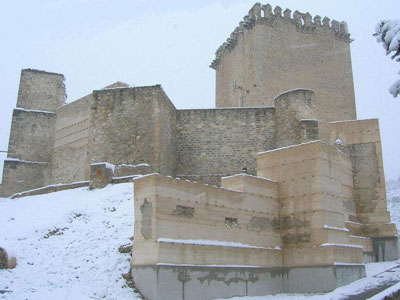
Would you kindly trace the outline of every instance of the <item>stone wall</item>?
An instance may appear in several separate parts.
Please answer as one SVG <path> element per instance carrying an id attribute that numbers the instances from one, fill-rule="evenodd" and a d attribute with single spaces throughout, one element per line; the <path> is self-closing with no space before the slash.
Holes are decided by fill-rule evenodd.
<path id="1" fill-rule="evenodd" d="M 52 159 L 56 116 L 55 110 L 61 106 L 65 98 L 64 75 L 35 70 L 27 69 L 21 71 L 21 77 L 17 103 L 17 107 L 13 112 L 8 151 L 7 158 L 4 165 L 2 190 L 4 196 L 9 196 L 15 193 L 48 185 L 51 181 L 51 163 Z"/>
<path id="2" fill-rule="evenodd" d="M 56 113 L 31 111 L 15 108 L 13 112 L 8 151 L 8 158 L 17 158 L 21 160 L 39 162 L 51 162 L 53 144 L 54 140 L 54 129 L 56 117 Z"/>
<path id="3" fill-rule="evenodd" d="M 21 73 L 17 104 L 17 107 L 28 109 L 51 111 L 53 112 L 63 104 L 66 96 L 64 82 L 64 75 L 60 74 L 30 69 L 23 69 Z"/>
<path id="4" fill-rule="evenodd" d="M 280 215 L 280 226 L 283 244 L 285 248 L 284 255 L 285 266 L 295 266 L 332 264 L 336 262 L 349 263 L 362 263 L 362 252 L 359 245 L 353 246 L 348 235 L 349 231 L 345 226 L 345 220 L 343 202 L 353 197 L 351 163 L 350 158 L 345 154 L 332 147 L 317 141 L 301 145 L 269 151 L 258 155 L 258 176 L 275 180 L 279 183 L 279 197 L 281 206 Z"/>
<path id="5" fill-rule="evenodd" d="M 310 90 L 300 89 L 295 89 L 297 90 L 288 91 L 280 95 L 274 100 L 276 113 L 275 116 L 276 131 L 275 138 L 275 148 L 284 147 L 319 139 L 314 92 Z"/>
<path id="6" fill-rule="evenodd" d="M 148 265 L 160 263 L 172 264 L 221 265 L 281 266 L 281 238 L 276 226 L 279 207 L 278 200 L 278 184 L 264 179 L 240 175 L 242 190 L 246 188 L 246 192 L 236 191 L 208 186 L 165 177 L 158 175 L 150 175 L 134 180 L 135 192 L 135 236 L 133 264 L 138 265 Z M 215 242 L 222 241 L 222 244 L 201 244 L 205 240 L 210 240 Z M 225 245 L 224 242 L 239 245 Z M 228 182 L 237 178 L 228 178 Z"/>
<path id="7" fill-rule="evenodd" d="M 227 40 L 216 52 L 216 58 L 210 67 L 216 69 L 216 107 L 272 106 L 274 98 L 279 94 L 285 91 L 297 88 L 305 88 L 314 90 L 317 101 L 317 107 L 319 126 L 322 140 L 329 142 L 329 129 L 327 124 L 331 121 L 356 119 L 356 115 L 349 40 L 346 24 L 324 18 L 323 23 L 317 15 L 312 22 L 311 15 L 297 12 L 291 14 L 290 10 L 285 10 L 284 16 L 279 6 L 272 12 L 271 6 L 256 4 Z"/>
<path id="8" fill-rule="evenodd" d="M 52 148 L 54 136 L 55 113 L 29 111 L 16 108 L 13 113 L 8 152 L 8 158 L 5 160 L 3 170 L 3 179 L 2 190 L 3 196 L 9 196 L 15 193 L 44 186 L 49 184 L 51 180 L 51 162 Z"/>
<path id="9" fill-rule="evenodd" d="M 57 116 L 55 124 L 55 137 L 52 156 L 52 183 L 69 183 L 89 179 L 89 159 L 88 150 L 90 119 L 90 108 L 92 100 L 92 94 L 64 106 L 57 110 Z"/>
<path id="10" fill-rule="evenodd" d="M 154 114 L 153 114 L 155 125 L 154 129 L 155 147 L 155 164 L 159 173 L 164 174 L 172 175 L 176 174 L 176 167 L 179 162 L 178 158 L 176 156 L 176 147 L 180 147 L 176 142 L 176 114 L 177 110 L 160 86 L 158 86 L 158 90 L 154 100 Z"/>
<path id="11" fill-rule="evenodd" d="M 93 104 L 91 110 L 91 134 L 89 144 L 92 162 L 108 162 L 116 165 L 121 164 L 131 164 L 135 165 L 143 163 L 149 164 L 154 172 L 170 175 L 174 173 L 175 158 L 174 143 L 175 109 L 162 89 L 160 85 L 147 87 L 106 89 L 93 92 Z"/>
<path id="12" fill-rule="evenodd" d="M 193 180 L 202 176 L 223 176 L 240 173 L 245 166 L 250 174 L 256 174 L 256 152 L 274 148 L 275 120 L 274 108 L 237 108 L 235 109 L 215 109 L 181 110 L 177 111 L 177 134 L 176 141 L 177 177 L 186 177 L 183 175 L 196 175 Z"/>
<path id="13" fill-rule="evenodd" d="M 368 120 L 361 120 L 349 122 L 333 122 L 330 124 L 331 132 L 331 143 L 340 142 L 346 147 L 350 156 L 352 164 L 352 171 L 354 183 L 355 207 L 359 222 L 365 226 L 360 229 L 364 235 L 371 237 L 396 236 L 397 232 L 395 225 L 391 223 L 390 214 L 387 209 L 386 188 L 383 166 L 383 162 L 379 123 L 377 119 L 372 119 Z"/>
<path id="14" fill-rule="evenodd" d="M 17 161 L 5 159 L 4 163 L 3 172 L 2 191 L 3 195 L 1 196 L 7 197 L 17 193 L 42 187 L 50 184 L 51 176 L 51 167 L 50 163 L 37 163 L 22 161 Z"/>
<path id="15" fill-rule="evenodd" d="M 135 240 L 131 265 L 131 274 L 137 287 L 146 298 L 154 300 L 179 299 L 208 299 L 232 297 L 236 295 L 251 296 L 284 292 L 325 292 L 366 276 L 362 262 L 363 246 L 350 243 L 349 232 L 344 226 L 340 186 L 348 183 L 349 176 L 343 173 L 351 167 L 350 158 L 336 149 L 318 142 L 289 147 L 258 155 L 260 171 L 280 179 L 278 182 L 264 178 L 240 174 L 222 178 L 222 189 L 153 174 L 134 180 L 135 218 Z M 174 287 L 164 294 L 165 286 Z M 302 239 L 294 242 L 297 233 Z"/>

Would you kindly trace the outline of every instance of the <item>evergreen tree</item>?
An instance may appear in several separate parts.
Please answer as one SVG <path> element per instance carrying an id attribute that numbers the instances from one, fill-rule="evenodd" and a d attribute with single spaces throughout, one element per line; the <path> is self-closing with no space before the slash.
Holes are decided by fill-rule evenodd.
<path id="1" fill-rule="evenodd" d="M 400 20 L 384 20 L 379 22 L 376 26 L 374 36 L 376 36 L 379 43 L 382 43 L 387 55 L 392 55 L 391 58 L 399 62 L 400 62 Z M 395 97 L 400 96 L 400 80 L 396 80 L 389 89 L 389 92 Z"/>

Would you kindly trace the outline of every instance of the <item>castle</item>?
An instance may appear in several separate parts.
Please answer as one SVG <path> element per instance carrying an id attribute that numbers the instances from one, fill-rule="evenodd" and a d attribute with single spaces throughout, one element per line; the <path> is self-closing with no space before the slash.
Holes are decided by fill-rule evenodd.
<path id="1" fill-rule="evenodd" d="M 256 3 L 217 52 L 211 66 L 216 72 L 216 109 L 177 110 L 159 85 L 142 87 L 131 87 L 119 82 L 65 105 L 64 75 L 29 69 L 22 70 L 17 105 L 13 113 L 8 155 L 4 163 L 2 190 L 4 196 L 58 184 L 90 183 L 92 188 L 103 187 L 108 183 L 134 179 L 137 174 L 146 175 L 135 179 L 135 239 L 132 261 L 132 275 L 139 290 L 149 299 L 208 299 L 238 295 L 259 295 L 283 292 L 324 292 L 365 276 L 364 262 L 397 259 L 397 229 L 391 221 L 387 207 L 379 125 L 377 119 L 357 121 L 349 43 L 351 42 L 346 23 L 286 9 Z"/>

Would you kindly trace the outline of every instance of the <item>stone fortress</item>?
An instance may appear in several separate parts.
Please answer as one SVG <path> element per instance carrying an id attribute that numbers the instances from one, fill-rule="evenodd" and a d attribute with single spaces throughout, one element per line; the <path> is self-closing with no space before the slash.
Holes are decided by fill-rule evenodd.
<path id="1" fill-rule="evenodd" d="M 13 113 L 8 155 L 4 163 L 2 190 L 4 196 L 53 185 L 90 184 L 92 188 L 102 187 L 109 183 L 135 179 L 135 230 L 131 272 L 137 287 L 147 299 L 209 299 L 242 295 L 261 295 L 284 292 L 325 292 L 365 276 L 364 262 L 398 259 L 397 231 L 387 210 L 386 191 L 378 120 L 357 120 L 356 113 L 348 29 L 346 23 L 286 9 L 256 3 L 217 52 L 211 66 L 216 72 L 216 109 L 177 110 L 159 85 L 142 87 L 131 87 L 119 82 L 65 105 L 64 75 L 29 69 L 22 70 L 17 105 Z"/>

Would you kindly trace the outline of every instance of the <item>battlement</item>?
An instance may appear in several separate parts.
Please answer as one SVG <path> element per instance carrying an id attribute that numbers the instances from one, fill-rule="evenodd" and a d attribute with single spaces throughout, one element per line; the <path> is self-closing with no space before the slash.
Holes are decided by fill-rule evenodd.
<path id="1" fill-rule="evenodd" d="M 335 37 L 335 38 L 348 43 L 352 41 L 349 33 L 347 23 L 343 21 L 341 22 L 317 15 L 313 17 L 309 12 L 303 13 L 297 10 L 293 12 L 288 8 L 283 11 L 281 7 L 277 5 L 273 10 L 271 4 L 261 5 L 260 3 L 256 3 L 249 11 L 247 14 L 223 44 L 217 49 L 215 58 L 210 65 L 211 68 L 216 69 L 221 61 L 221 57 L 230 52 L 235 48 L 240 35 L 244 34 L 245 31 L 249 31 L 257 24 L 263 24 L 272 27 L 279 25 L 280 22 L 284 22 L 294 25 L 299 32 L 306 33 L 312 33 L 316 31 L 323 31 Z"/>

